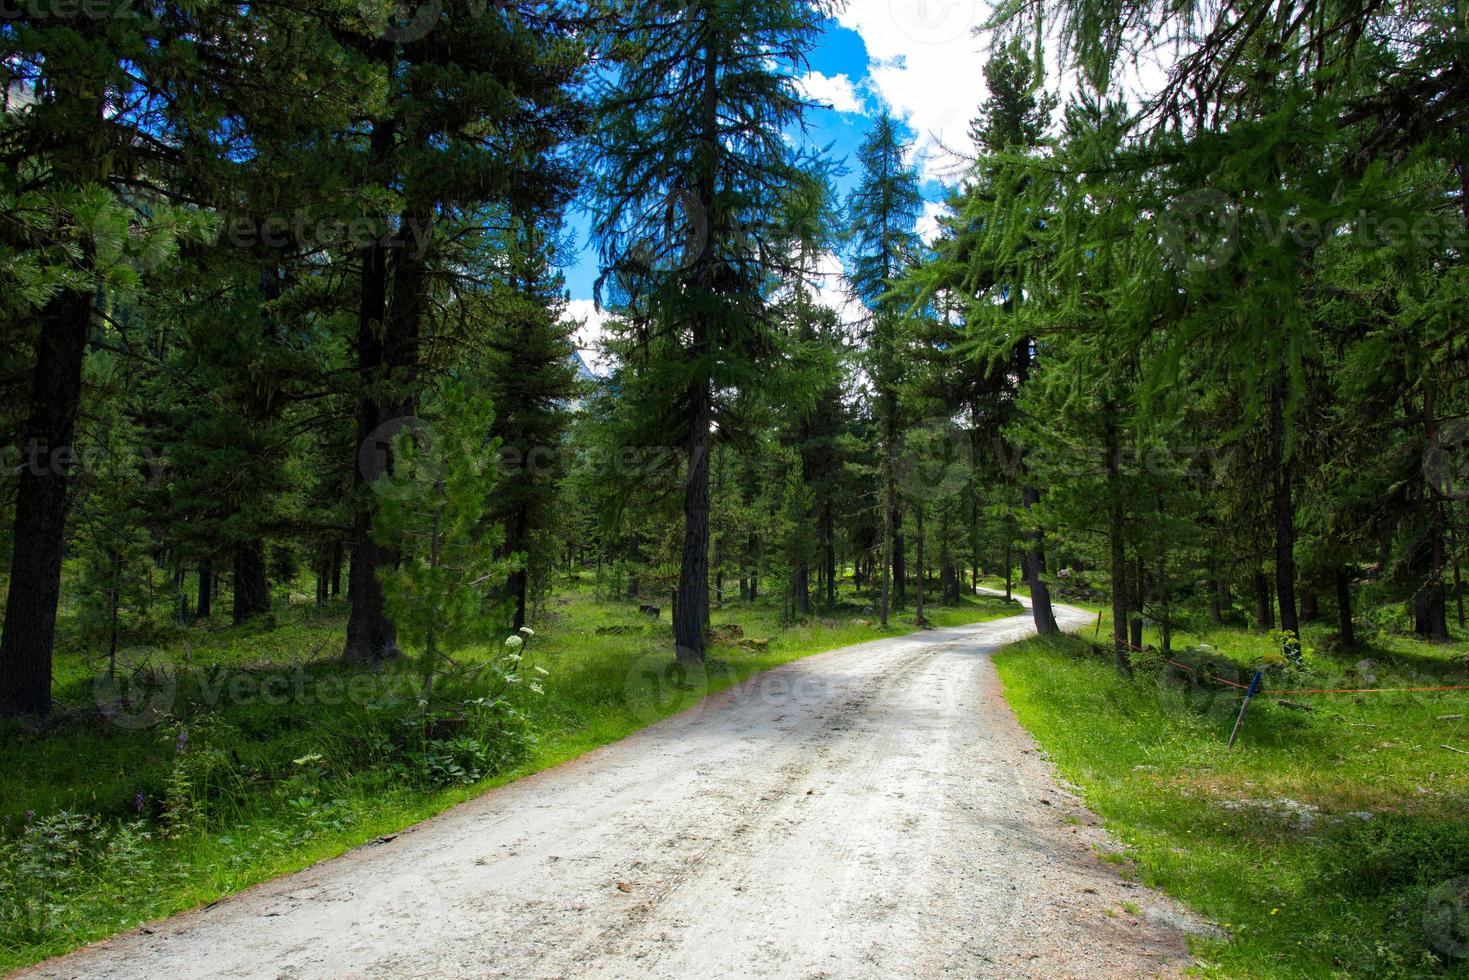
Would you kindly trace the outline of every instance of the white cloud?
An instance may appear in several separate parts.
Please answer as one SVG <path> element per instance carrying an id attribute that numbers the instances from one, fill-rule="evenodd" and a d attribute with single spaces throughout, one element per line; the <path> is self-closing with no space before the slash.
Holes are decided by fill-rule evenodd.
<path id="1" fill-rule="evenodd" d="M 796 85 L 806 98 L 829 105 L 839 113 L 865 115 L 867 108 L 856 90 L 850 77 L 845 73 L 832 76 L 828 76 L 818 71 L 812 71 L 796 80 Z"/>
<path id="2" fill-rule="evenodd" d="M 947 205 L 943 202 L 925 201 L 922 213 L 918 219 L 916 226 L 916 230 L 925 244 L 932 245 L 937 238 L 940 231 L 939 218 L 948 212 Z"/>
<path id="3" fill-rule="evenodd" d="M 566 318 L 580 324 L 573 334 L 576 347 L 588 369 L 600 376 L 606 376 L 611 366 L 611 358 L 603 351 L 601 346 L 605 324 L 610 314 L 597 309 L 593 299 L 572 299 L 567 303 Z"/>
<path id="4" fill-rule="evenodd" d="M 842 263 L 834 253 L 826 252 L 819 257 L 812 281 L 811 291 L 817 302 L 836 311 L 841 322 L 847 326 L 867 320 L 868 312 L 862 302 L 854 297 Z"/>
<path id="5" fill-rule="evenodd" d="M 869 71 L 872 86 L 899 119 L 907 123 L 916 133 L 914 151 L 925 179 L 942 179 L 951 160 L 940 150 L 941 145 L 960 152 L 969 150 L 967 127 L 985 93 L 982 70 L 985 59 L 985 42 L 972 33 L 988 13 L 978 0 L 851 0 L 837 17 L 839 23 L 861 35 L 871 60 Z"/>

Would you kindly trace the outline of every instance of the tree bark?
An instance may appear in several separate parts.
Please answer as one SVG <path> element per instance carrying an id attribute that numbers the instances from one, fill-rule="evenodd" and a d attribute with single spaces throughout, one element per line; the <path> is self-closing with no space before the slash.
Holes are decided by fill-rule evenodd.
<path id="1" fill-rule="evenodd" d="M 925 617 L 925 602 L 927 586 L 925 558 L 924 507 L 919 503 L 915 508 L 916 528 L 916 551 L 917 573 L 916 596 L 916 625 L 921 628 L 927 625 Z"/>
<path id="2" fill-rule="evenodd" d="M 1030 592 L 1033 618 L 1038 635 L 1056 634 L 1059 630 L 1054 615 L 1048 586 L 1043 578 L 1045 567 L 1042 530 L 1037 526 L 1027 530 L 1028 549 L 1025 557 L 1027 582 Z M 1040 493 L 1035 487 L 1027 485 L 1022 488 L 1022 503 L 1028 513 L 1040 500 Z"/>
<path id="3" fill-rule="evenodd" d="M 91 292 L 63 291 L 50 300 L 41 311 L 24 448 L 28 458 L 18 475 L 11 567 L 3 635 L 0 639 L 0 718 L 50 713 L 54 638 L 65 537 L 65 521 L 73 456 L 72 444 L 80 401 L 83 361 L 92 318 L 93 300 Z"/>
<path id="4" fill-rule="evenodd" d="M 201 560 L 198 571 L 198 579 L 196 619 L 201 620 L 206 620 L 210 618 L 212 610 L 213 582 L 214 577 L 212 559 L 206 558 Z"/>
<path id="5" fill-rule="evenodd" d="M 1121 674 L 1131 675 L 1132 670 L 1128 630 L 1128 592 L 1125 544 L 1125 512 L 1120 475 L 1120 439 L 1117 431 L 1115 406 L 1109 402 L 1104 408 L 1104 450 L 1106 454 L 1105 466 L 1108 488 L 1108 528 L 1110 551 L 1110 579 L 1114 657 L 1114 665 Z"/>
<path id="6" fill-rule="evenodd" d="M 343 547 L 341 541 L 333 541 L 331 556 L 330 587 L 330 596 L 335 599 L 340 594 L 343 557 Z"/>
<path id="7" fill-rule="evenodd" d="M 1442 489 L 1430 481 L 1428 485 L 1429 501 L 1429 574 L 1424 593 L 1427 633 L 1428 638 L 1435 643 L 1449 641 L 1445 579 L 1445 521 Z M 1429 386 L 1425 394 L 1423 411 L 1426 440 L 1429 452 L 1436 455 L 1439 447 L 1438 421 L 1435 415 L 1433 389 Z"/>
<path id="8" fill-rule="evenodd" d="M 825 508 L 823 520 L 824 526 L 826 582 L 826 602 L 828 610 L 834 610 L 836 606 L 836 593 L 837 561 L 833 510 L 832 505 L 828 502 Z"/>
<path id="9" fill-rule="evenodd" d="M 1013 601 L 1013 543 L 1010 536 L 1007 522 L 1007 535 L 1004 547 L 1005 579 L 1005 601 Z"/>
<path id="10" fill-rule="evenodd" d="M 236 542 L 233 551 L 233 572 L 234 582 L 232 619 L 236 626 L 253 617 L 267 612 L 270 608 L 269 585 L 266 573 L 264 546 L 263 541 Z"/>
<path id="11" fill-rule="evenodd" d="M 396 433 L 395 421 L 409 419 L 415 409 L 420 325 L 428 294 L 428 273 L 425 257 L 409 244 L 410 235 L 426 234 L 433 220 L 429 208 L 412 201 L 401 213 L 392 251 L 392 302 L 388 302 L 388 248 L 375 242 L 364 248 L 361 298 L 358 323 L 359 370 L 363 386 L 358 405 L 358 468 L 359 505 L 354 523 L 354 544 L 351 578 L 352 599 L 343 659 L 350 662 L 374 663 L 397 656 L 396 629 L 387 616 L 378 570 L 391 567 L 399 558 L 393 549 L 379 545 L 371 534 L 375 508 L 371 486 L 392 465 L 387 445 L 368 445 L 375 440 L 390 440 Z M 373 151 L 382 159 L 389 159 L 378 139 L 385 137 L 392 146 L 393 127 L 381 126 L 373 132 Z"/>
<path id="12" fill-rule="evenodd" d="M 1456 599 L 1458 624 L 1462 630 L 1466 627 L 1466 615 L 1465 600 L 1460 561 L 1456 559 L 1453 568 L 1453 586 Z"/>
<path id="13" fill-rule="evenodd" d="M 354 476 L 356 503 L 353 520 L 351 561 L 349 569 L 349 616 L 342 660 L 359 663 L 376 663 L 397 656 L 396 630 L 387 617 L 378 569 L 392 565 L 393 553 L 376 542 L 372 534 L 374 506 L 372 484 L 390 468 L 388 434 L 379 430 L 392 416 L 374 395 L 373 386 L 387 365 L 383 336 L 387 297 L 387 253 L 383 245 L 375 242 L 364 248 L 357 336 L 358 367 L 360 391 L 358 395 Z"/>
<path id="14" fill-rule="evenodd" d="M 705 654 L 708 592 L 709 464 L 711 410 L 709 384 L 706 379 L 697 379 L 690 387 L 691 413 L 686 484 L 684 498 L 685 531 L 673 619 L 676 657 L 680 662 L 702 662 Z"/>
<path id="15" fill-rule="evenodd" d="M 1295 589 L 1294 539 L 1295 533 L 1290 462 L 1286 454 L 1284 407 L 1286 395 L 1286 381 L 1282 371 L 1272 388 L 1271 405 L 1271 460 L 1273 475 L 1273 504 L 1275 524 L 1275 565 L 1280 624 L 1282 630 L 1299 636 L 1299 620 L 1297 612 Z"/>
<path id="16" fill-rule="evenodd" d="M 1355 645 L 1356 641 L 1352 611 L 1349 572 L 1344 568 L 1338 568 L 1335 574 L 1335 585 L 1338 609 L 1339 631 L 1342 643 L 1349 647 Z"/>
<path id="17" fill-rule="evenodd" d="M 1259 632 L 1266 632 L 1273 628 L 1275 624 L 1273 609 L 1273 597 L 1268 579 L 1263 570 L 1256 572 L 1254 581 L 1256 596 L 1256 627 Z"/>
<path id="18" fill-rule="evenodd" d="M 809 567 L 807 563 L 803 562 L 796 566 L 793 577 L 792 594 L 793 610 L 803 615 L 808 615 L 810 611 L 810 596 Z"/>
<path id="19" fill-rule="evenodd" d="M 896 509 L 896 490 L 893 469 L 894 464 L 891 447 L 885 450 L 884 476 L 886 496 L 884 506 L 880 607 L 880 624 L 885 627 L 889 625 L 891 594 L 891 583 L 894 543 L 894 516 Z"/>
<path id="20" fill-rule="evenodd" d="M 901 532 L 902 522 L 902 511 L 900 507 L 894 511 L 893 570 L 892 607 L 900 609 L 906 605 L 907 592 L 906 540 Z"/>
<path id="21" fill-rule="evenodd" d="M 517 508 L 511 519 L 506 541 L 506 552 L 512 554 L 521 554 L 523 558 L 522 564 L 508 573 L 506 586 L 507 594 L 512 603 L 512 617 L 511 630 L 518 631 L 526 625 L 527 607 L 528 574 L 524 562 L 526 558 L 527 517 L 524 506 Z"/>

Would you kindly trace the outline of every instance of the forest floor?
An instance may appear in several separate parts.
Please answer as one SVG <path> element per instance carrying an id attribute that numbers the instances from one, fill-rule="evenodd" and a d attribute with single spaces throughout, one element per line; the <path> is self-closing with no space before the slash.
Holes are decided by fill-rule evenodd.
<path id="1" fill-rule="evenodd" d="M 1163 888 L 1224 928 L 1225 936 L 1195 943 L 1196 970 L 1231 977 L 1469 977 L 1469 711 L 1469 691 L 1390 691 L 1386 693 L 1292 694 L 1292 690 L 1445 687 L 1469 685 L 1464 641 L 1439 646 L 1388 632 L 1369 632 L 1358 647 L 1341 648 L 1326 627 L 1307 625 L 1305 670 L 1268 669 L 1264 694 L 1252 700 L 1233 751 L 1226 745 L 1242 693 L 1208 676 L 1247 684 L 1256 664 L 1277 659 L 1271 638 L 1236 627 L 1176 633 L 1171 659 L 1204 674 L 1167 664 L 1155 653 L 1137 654 L 1136 679 L 1124 680 L 1112 669 L 1106 617 L 1070 637 L 1019 642 L 994 659 L 1020 721 L 1050 754 L 1063 776 L 1079 785 L 1085 802 L 1128 847 L 1116 857 L 1148 884 Z"/>
<path id="2" fill-rule="evenodd" d="M 208 907 L 42 965 L 33 976 L 150 977 L 165 975 L 435 976 L 1133 976 L 1175 973 L 1187 964 L 1186 936 L 1209 928 L 1170 899 L 1139 885 L 1101 857 L 1117 847 L 1065 787 L 1006 706 L 989 652 L 1033 629 L 1027 614 L 981 624 L 876 640 L 796 661 L 750 678 L 624 740 L 479 797 L 411 830 Z M 1062 622 L 1075 629 L 1088 614 L 1062 608 Z"/>
<path id="3" fill-rule="evenodd" d="M 503 695 L 509 717 L 496 717 L 489 733 L 453 731 L 421 744 L 412 736 L 417 682 L 411 657 L 378 672 L 335 664 L 345 618 L 341 604 L 317 611 L 300 595 L 293 606 L 277 596 L 277 613 L 238 628 L 212 623 L 173 629 L 148 648 L 124 653 L 118 676 L 133 679 L 130 706 L 149 709 L 109 718 L 97 709 L 103 660 L 64 634 L 57 661 L 58 714 L 45 728 L 0 727 L 0 974 L 150 921 L 199 906 L 393 833 L 491 789 L 625 737 L 759 671 L 821 651 L 914 630 L 911 608 L 884 631 L 847 587 L 834 611 L 783 624 L 778 604 L 733 602 L 713 612 L 721 634 L 702 676 L 670 674 L 667 609 L 656 624 L 637 610 L 638 600 L 598 598 L 588 578 L 548 602 L 525 653 L 524 682 Z M 1015 614 L 1019 605 L 980 596 L 928 611 L 937 625 L 959 625 Z M 471 669 L 494 653 L 499 644 L 455 656 Z M 481 694 L 472 684 L 443 682 L 449 694 L 471 699 Z"/>

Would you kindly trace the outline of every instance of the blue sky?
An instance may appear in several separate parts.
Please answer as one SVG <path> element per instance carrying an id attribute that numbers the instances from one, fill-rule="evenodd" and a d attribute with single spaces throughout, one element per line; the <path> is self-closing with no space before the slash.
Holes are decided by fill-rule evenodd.
<path id="1" fill-rule="evenodd" d="M 951 160 L 941 147 L 967 150 L 967 124 L 985 95 L 981 71 L 986 41 L 972 33 L 989 11 L 976 0 L 853 0 L 830 22 L 810 56 L 809 73 L 800 80 L 807 95 L 832 107 L 812 110 L 807 119 L 811 143 L 830 147 L 830 154 L 849 171 L 856 169 L 852 158 L 874 116 L 886 109 L 906 128 L 930 206 L 920 230 L 931 229 Z M 578 337 L 588 361 L 596 363 L 594 348 L 600 320 L 591 303 L 597 271 L 596 255 L 586 241 L 587 216 L 578 213 L 568 222 L 578 248 L 575 259 L 565 271 L 573 318 L 589 321 Z M 839 266 L 833 261 L 823 297 L 834 306 L 840 306 Z M 844 194 L 855 180 L 854 172 L 839 179 L 839 191 Z"/>

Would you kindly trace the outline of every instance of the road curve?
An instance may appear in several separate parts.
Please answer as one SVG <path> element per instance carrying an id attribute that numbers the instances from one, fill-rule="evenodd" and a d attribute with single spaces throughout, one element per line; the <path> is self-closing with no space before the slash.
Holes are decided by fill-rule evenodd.
<path id="1" fill-rule="evenodd" d="M 1032 631 L 1029 615 L 865 643 L 800 660 L 749 680 L 614 745 L 486 794 L 397 836 L 217 903 L 40 965 L 25 975 L 40 977 L 636 977 L 1139 976 L 1175 972 L 1186 963 L 1185 933 L 1201 925 L 1168 898 L 1124 880 L 1094 852 L 1113 844 L 1057 778 L 1005 704 L 989 652 Z M 1075 629 L 1088 614 L 1060 606 L 1061 623 Z"/>

